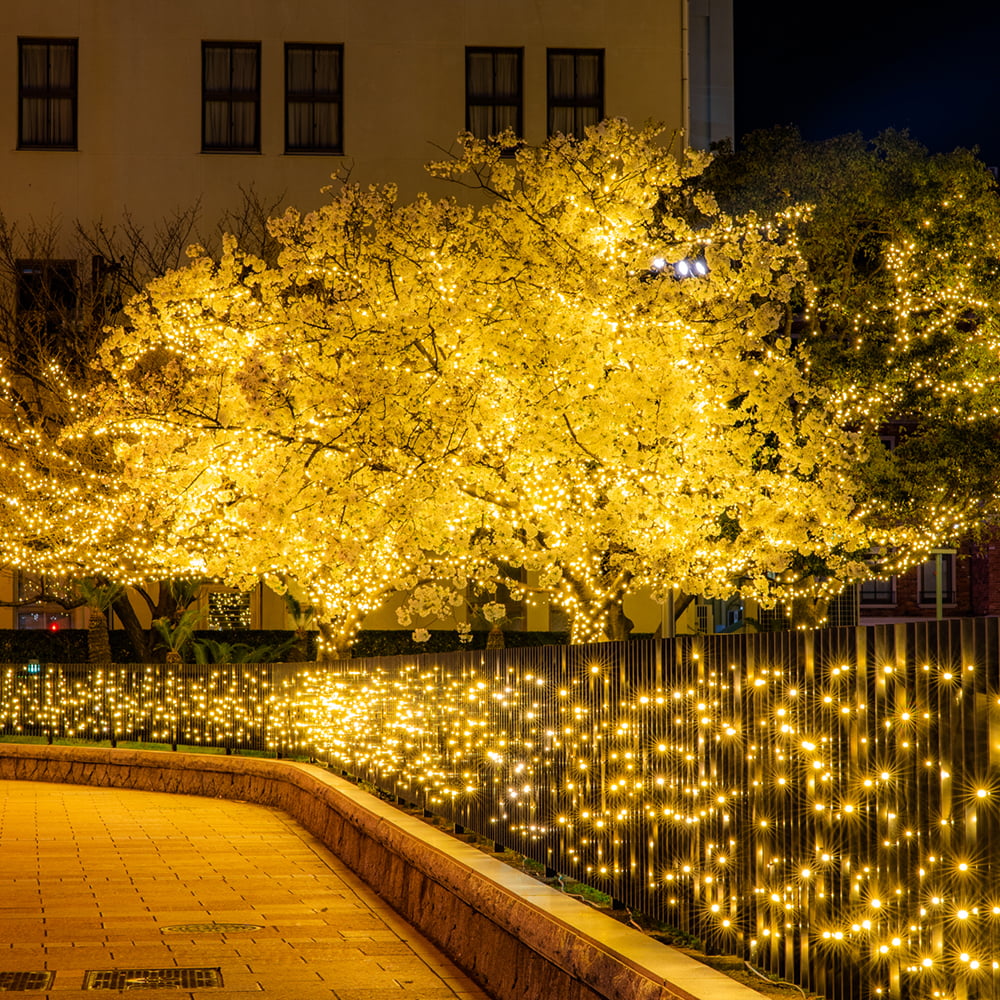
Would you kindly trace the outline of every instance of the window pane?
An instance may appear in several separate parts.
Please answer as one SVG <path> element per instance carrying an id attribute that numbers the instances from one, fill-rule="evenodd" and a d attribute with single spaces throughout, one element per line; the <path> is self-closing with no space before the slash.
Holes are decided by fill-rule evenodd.
<path id="1" fill-rule="evenodd" d="M 314 89 L 317 94 L 339 94 L 341 86 L 340 52 L 336 49 L 324 49 L 316 52 L 315 57 L 315 72 Z"/>
<path id="2" fill-rule="evenodd" d="M 317 102 L 313 107 L 314 142 L 317 147 L 331 149 L 340 147 L 341 142 L 340 133 L 340 123 L 339 104 Z"/>
<path id="3" fill-rule="evenodd" d="M 19 39 L 19 123 L 18 146 L 74 149 L 76 145 L 77 84 L 77 40 Z"/>
<path id="4" fill-rule="evenodd" d="M 495 80 L 494 95 L 499 99 L 510 100 L 519 98 L 519 58 L 517 53 L 501 53 L 496 56 L 495 63 Z"/>
<path id="5" fill-rule="evenodd" d="M 286 53 L 286 86 L 289 93 L 307 93 L 311 91 L 313 80 L 313 67 L 312 50 L 298 47 L 288 49 Z"/>
<path id="6" fill-rule="evenodd" d="M 204 76 L 206 90 L 217 91 L 224 91 L 229 89 L 230 81 L 230 53 L 228 48 L 218 47 L 206 47 L 204 55 Z"/>
<path id="7" fill-rule="evenodd" d="M 333 44 L 313 45 L 286 45 L 286 151 L 337 154 L 342 153 L 342 46 Z"/>
<path id="8" fill-rule="evenodd" d="M 21 49 L 21 85 L 28 88 L 45 88 L 48 81 L 48 46 L 43 44 L 24 44 Z"/>
<path id="9" fill-rule="evenodd" d="M 576 94 L 575 83 L 574 60 L 572 54 L 564 53 L 550 55 L 550 64 L 551 96 L 555 99 L 572 99 Z"/>
<path id="10" fill-rule="evenodd" d="M 234 92 L 247 93 L 255 93 L 257 86 L 258 62 L 256 49 L 234 49 L 232 56 L 232 88 Z"/>
<path id="11" fill-rule="evenodd" d="M 467 85 L 470 98 L 488 98 L 494 96 L 493 65 L 493 59 L 491 53 L 470 53 L 468 60 L 468 74 Z"/>
<path id="12" fill-rule="evenodd" d="M 601 97 L 600 62 L 599 56 L 595 54 L 580 54 L 576 60 L 576 98 L 582 100 L 599 101 Z"/>
<path id="13" fill-rule="evenodd" d="M 205 146 L 224 146 L 229 144 L 229 106 L 227 102 L 215 101 L 208 101 L 205 108 Z"/>
<path id="14" fill-rule="evenodd" d="M 64 90 L 75 87 L 75 47 L 71 46 L 54 44 L 49 47 L 49 73 L 48 84 L 50 88 Z"/>

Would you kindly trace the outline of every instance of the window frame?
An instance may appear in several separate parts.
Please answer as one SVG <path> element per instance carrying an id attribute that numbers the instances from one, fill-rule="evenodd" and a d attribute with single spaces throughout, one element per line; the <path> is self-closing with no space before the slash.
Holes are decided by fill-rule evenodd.
<path id="1" fill-rule="evenodd" d="M 596 107 L 596 118 L 594 125 L 605 118 L 605 48 L 552 48 L 546 49 L 546 134 L 550 137 L 559 133 L 553 130 L 553 114 L 556 109 L 570 108 L 574 109 Z M 553 94 L 553 56 L 568 56 L 574 56 L 574 98 L 555 98 Z M 593 100 L 580 97 L 578 87 L 578 70 L 576 56 L 598 56 L 598 83 L 597 104 Z M 573 138 L 581 139 L 585 136 L 572 133 Z"/>
<path id="2" fill-rule="evenodd" d="M 17 315 L 59 315 L 62 319 L 75 317 L 79 308 L 79 286 L 78 263 L 75 259 L 53 258 L 16 258 L 15 263 L 16 274 L 15 289 L 15 302 Z M 37 275 L 42 294 L 31 294 L 32 301 L 28 301 L 32 283 L 28 275 Z M 57 284 L 67 293 L 57 292 Z"/>
<path id="3" fill-rule="evenodd" d="M 917 566 L 917 604 L 922 607 L 936 607 L 936 583 L 934 576 L 936 569 L 936 555 L 932 555 L 930 559 Z M 955 552 L 942 552 L 941 560 L 943 580 L 942 593 L 942 606 L 952 607 L 957 605 L 957 560 Z M 925 574 L 929 574 L 930 587 L 925 582 Z"/>
<path id="4" fill-rule="evenodd" d="M 261 153 L 261 100 L 262 50 L 261 42 L 242 41 L 202 40 L 202 86 L 201 109 L 202 137 L 201 153 L 257 154 Z M 256 83 L 253 91 L 234 90 L 232 86 L 232 52 L 238 49 L 249 49 L 256 53 Z M 232 145 L 232 106 L 235 101 L 249 102 L 251 95 L 254 108 L 254 144 Z M 207 78 L 207 55 L 210 49 L 228 49 L 230 54 L 230 88 L 209 90 Z M 228 132 L 229 144 L 208 143 L 208 106 L 210 101 L 228 101 L 230 112 L 230 122 Z"/>
<path id="5" fill-rule="evenodd" d="M 288 155 L 321 155 L 344 156 L 344 43 L 332 43 L 286 42 L 284 46 L 284 101 L 285 125 L 284 152 Z M 291 142 L 290 126 L 291 120 L 290 107 L 293 103 L 326 104 L 333 103 L 337 104 L 337 133 L 340 143 L 335 146 L 325 146 L 316 144 L 293 146 Z M 289 55 L 296 51 L 311 51 L 314 55 L 314 84 L 312 90 L 291 93 L 289 78 Z M 318 92 L 315 88 L 315 52 L 320 51 L 337 51 L 339 58 L 339 71 L 336 92 Z M 315 122 L 312 129 L 315 140 Z"/>
<path id="6" fill-rule="evenodd" d="M 61 150 L 78 151 L 79 67 L 79 39 L 75 37 L 19 37 L 17 67 L 18 101 L 17 150 Z M 34 88 L 26 87 L 24 80 L 24 54 L 26 47 L 44 45 L 49 49 L 56 45 L 68 48 L 72 54 L 71 83 L 67 88 L 57 88 L 48 83 L 43 87 Z M 25 127 L 24 104 L 27 99 L 43 99 L 50 111 L 52 101 L 67 99 L 71 101 L 71 138 L 62 142 L 32 142 L 25 139 Z M 51 58 L 47 57 L 47 65 L 51 65 Z M 47 124 L 47 131 L 51 134 L 51 127 Z M 47 113 L 47 122 L 52 119 Z"/>
<path id="7" fill-rule="evenodd" d="M 895 575 L 888 578 L 874 578 L 858 583 L 859 605 L 863 608 L 878 608 L 893 607 L 898 603 L 897 582 Z M 865 586 L 874 589 L 873 597 L 865 597 Z"/>
<path id="8" fill-rule="evenodd" d="M 465 46 L 465 130 L 481 139 L 489 139 L 492 135 L 478 136 L 472 128 L 472 107 L 489 107 L 495 125 L 497 106 L 509 106 L 512 102 L 516 108 L 516 124 L 513 131 L 520 140 L 524 133 L 524 47 L 482 46 Z M 517 89 L 515 101 L 496 97 L 496 63 L 494 58 L 498 55 L 515 55 L 517 59 Z M 471 86 L 471 75 L 472 57 L 486 54 L 494 57 L 493 68 L 493 92 L 489 95 L 475 93 Z M 503 155 L 513 155 L 516 150 L 512 148 L 503 148 Z"/>

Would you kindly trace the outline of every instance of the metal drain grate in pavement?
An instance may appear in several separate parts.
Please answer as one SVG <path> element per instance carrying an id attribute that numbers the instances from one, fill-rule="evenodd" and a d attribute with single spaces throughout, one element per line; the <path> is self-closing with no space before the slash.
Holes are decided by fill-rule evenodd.
<path id="1" fill-rule="evenodd" d="M 161 933 L 228 933 L 246 931 L 263 930 L 263 925 L 244 923 L 209 922 L 211 923 L 194 923 L 166 926 L 161 928 Z"/>
<path id="2" fill-rule="evenodd" d="M 54 979 L 54 973 L 45 971 L 39 972 L 0 972 L 0 991 L 44 991 L 50 988 Z"/>
<path id="3" fill-rule="evenodd" d="M 163 969 L 119 969 L 86 971 L 82 988 L 86 990 L 118 990 L 180 988 L 194 989 L 212 987 L 221 987 L 223 983 L 220 968 L 167 968 Z"/>

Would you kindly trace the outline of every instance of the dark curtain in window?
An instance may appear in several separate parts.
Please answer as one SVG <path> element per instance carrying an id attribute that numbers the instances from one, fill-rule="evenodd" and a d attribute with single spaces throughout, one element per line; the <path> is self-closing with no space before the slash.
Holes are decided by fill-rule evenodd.
<path id="1" fill-rule="evenodd" d="M 20 46 L 20 145 L 27 146 L 76 147 L 76 130 L 77 50 L 75 41 L 39 41 L 23 41 Z"/>
<path id="2" fill-rule="evenodd" d="M 548 131 L 551 136 L 558 133 L 582 137 L 586 128 L 599 122 L 603 117 L 603 53 L 599 51 L 581 50 L 555 50 L 548 53 L 548 80 L 549 92 Z"/>
<path id="3" fill-rule="evenodd" d="M 335 153 L 342 152 L 341 122 L 342 54 L 341 46 L 286 46 L 286 147 L 288 151 L 324 152 Z"/>
<path id="4" fill-rule="evenodd" d="M 256 150 L 259 145 L 257 130 L 259 99 L 259 50 L 257 46 L 221 44 L 203 46 L 204 99 L 204 147 L 212 149 Z"/>

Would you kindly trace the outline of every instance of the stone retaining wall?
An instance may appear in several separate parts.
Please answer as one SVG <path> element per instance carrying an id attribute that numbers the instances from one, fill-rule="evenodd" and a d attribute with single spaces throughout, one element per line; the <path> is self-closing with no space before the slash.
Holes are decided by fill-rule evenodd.
<path id="1" fill-rule="evenodd" d="M 76 748 L 5 744 L 0 747 L 0 779 L 36 780 L 199 795 L 249 801 L 282 809 L 318 838 L 407 919 L 498 1000 L 760 1000 L 760 995 L 677 951 L 664 946 L 360 790 L 317 766 L 262 759 L 98 748 Z"/>

